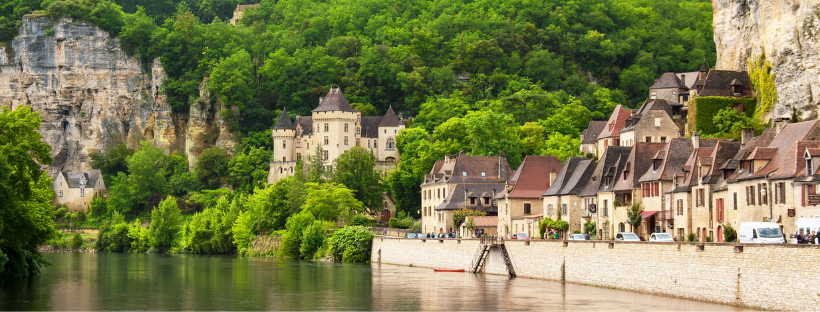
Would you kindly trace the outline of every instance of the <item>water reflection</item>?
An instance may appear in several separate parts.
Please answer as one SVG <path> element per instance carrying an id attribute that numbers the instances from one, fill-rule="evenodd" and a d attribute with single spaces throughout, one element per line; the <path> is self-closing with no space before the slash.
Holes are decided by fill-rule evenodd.
<path id="1" fill-rule="evenodd" d="M 211 256 L 138 254 L 89 254 L 51 253 L 44 256 L 55 265 L 45 269 L 42 275 L 30 280 L 0 284 L 0 310 L 296 310 L 740 310 L 733 307 L 591 287 L 500 276 L 459 273 L 435 273 L 429 269 L 384 265 L 356 265 L 257 258 Z"/>

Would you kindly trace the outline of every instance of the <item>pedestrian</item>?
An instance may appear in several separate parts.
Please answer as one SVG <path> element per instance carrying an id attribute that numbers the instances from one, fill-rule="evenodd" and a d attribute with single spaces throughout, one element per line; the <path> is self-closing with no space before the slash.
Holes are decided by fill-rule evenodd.
<path id="1" fill-rule="evenodd" d="M 585 240 L 590 240 L 590 235 L 587 233 L 584 234 Z"/>
<path id="2" fill-rule="evenodd" d="M 807 244 L 815 244 L 816 234 L 816 232 L 814 231 L 810 231 L 813 233 L 806 235 L 808 236 L 807 240 Z"/>
<path id="3" fill-rule="evenodd" d="M 803 229 L 800 229 L 799 232 L 796 237 L 797 244 L 804 244 L 804 233 Z"/>
<path id="4" fill-rule="evenodd" d="M 554 239 L 558 239 L 559 238 L 559 234 L 558 231 L 555 231 L 553 235 L 554 235 Z"/>

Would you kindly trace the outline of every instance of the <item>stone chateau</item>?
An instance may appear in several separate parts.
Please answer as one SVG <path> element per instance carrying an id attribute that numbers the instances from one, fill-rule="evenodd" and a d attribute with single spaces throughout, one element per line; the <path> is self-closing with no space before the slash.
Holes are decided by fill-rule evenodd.
<path id="1" fill-rule="evenodd" d="M 405 123 L 398 118 L 391 106 L 384 116 L 362 116 L 361 112 L 353 109 L 338 88 L 332 88 L 325 97 L 320 97 L 318 107 L 313 110 L 311 116 L 296 116 L 294 125 L 284 108 L 272 132 L 274 158 L 270 165 L 268 183 L 272 184 L 281 179 L 293 175 L 296 165 L 296 160 L 300 158 L 306 160 L 316 152 L 318 146 L 322 146 L 324 164 L 330 169 L 338 156 L 355 146 L 359 146 L 373 153 L 376 159 L 378 168 L 382 170 L 392 170 L 399 159 L 395 138 L 405 127 Z"/>

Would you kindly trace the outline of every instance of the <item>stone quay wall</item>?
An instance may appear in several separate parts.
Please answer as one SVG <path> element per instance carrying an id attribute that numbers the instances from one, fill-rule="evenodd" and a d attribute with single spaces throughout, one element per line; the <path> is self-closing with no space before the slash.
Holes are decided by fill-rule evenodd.
<path id="1" fill-rule="evenodd" d="M 820 309 L 820 245 L 769 245 L 677 242 L 668 243 L 595 241 L 505 241 L 517 277 L 541 279 L 596 286 L 762 309 L 803 311 Z M 468 271 L 479 249 L 480 241 L 473 239 L 412 239 L 376 237 L 373 242 L 371 259 L 372 263 L 380 263 L 444 269 L 464 269 Z M 498 247 L 493 247 L 485 265 L 484 273 L 507 275 L 506 267 Z"/>

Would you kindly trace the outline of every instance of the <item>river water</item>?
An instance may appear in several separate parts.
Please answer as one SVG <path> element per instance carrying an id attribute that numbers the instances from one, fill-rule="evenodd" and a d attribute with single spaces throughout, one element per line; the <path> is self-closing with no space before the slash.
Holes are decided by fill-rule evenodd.
<path id="1" fill-rule="evenodd" d="M 512 279 L 502 276 L 461 273 L 437 273 L 430 269 L 374 264 L 342 264 L 260 258 L 217 256 L 91 253 L 46 253 L 44 257 L 54 265 L 46 268 L 41 275 L 30 280 L 9 282 L 0 285 L 0 310 L 565 310 L 574 311 L 605 310 L 625 310 L 737 311 L 742 309 L 736 307 L 586 286 L 520 278 Z"/>

